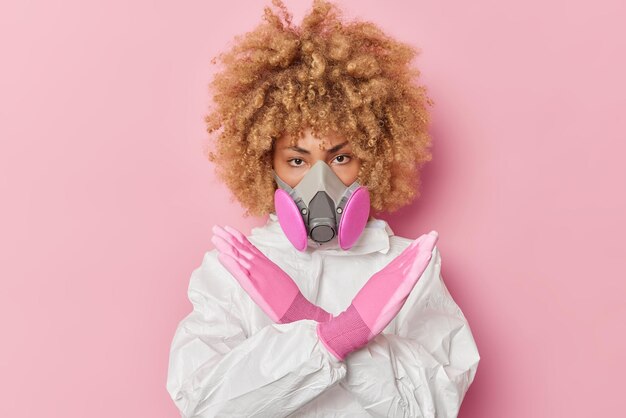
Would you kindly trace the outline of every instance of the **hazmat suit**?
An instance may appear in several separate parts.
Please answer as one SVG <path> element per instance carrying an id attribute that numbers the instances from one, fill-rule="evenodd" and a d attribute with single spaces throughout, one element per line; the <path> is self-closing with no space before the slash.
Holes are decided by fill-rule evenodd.
<path id="1" fill-rule="evenodd" d="M 364 347 L 351 353 L 341 362 L 320 342 L 316 329 L 317 321 L 305 319 L 283 324 L 275 323 L 255 303 L 217 259 L 218 250 L 206 251 L 201 265 L 191 274 L 188 292 L 194 310 L 178 324 L 171 347 L 167 389 L 183 417 L 367 417 L 456 417 L 464 396 L 473 380 L 479 361 L 477 348 L 466 319 L 446 288 L 441 276 L 441 257 L 435 245 L 429 263 L 400 311 L 384 330 Z M 308 300 L 335 316 L 343 311 L 371 276 L 400 254 L 413 240 L 395 235 L 385 220 L 370 219 L 357 242 L 348 250 L 342 250 L 334 241 L 309 247 L 303 252 L 296 250 L 281 229 L 276 214 L 271 213 L 266 225 L 252 229 L 249 241 L 293 279 Z"/>

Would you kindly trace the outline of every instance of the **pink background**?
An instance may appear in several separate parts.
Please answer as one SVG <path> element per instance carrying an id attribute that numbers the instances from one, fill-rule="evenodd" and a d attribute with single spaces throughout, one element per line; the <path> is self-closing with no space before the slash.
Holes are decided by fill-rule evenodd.
<path id="1" fill-rule="evenodd" d="M 215 3 L 207 1 L 3 1 L 0 7 L 0 188 L 1 204 L 0 275 L 0 417 L 174 417 L 179 415 L 165 389 L 169 345 L 177 324 L 192 308 L 185 295 L 190 275 L 211 245 L 212 224 L 232 224 L 247 233 L 266 219 L 242 218 L 243 211 L 213 177 L 213 169 L 201 154 L 205 135 L 202 117 L 208 102 L 209 60 L 236 35 L 252 28 L 260 19 L 265 1 Z M 344 0 L 339 3 L 349 16 L 373 20 L 391 34 L 424 50 L 416 61 L 436 105 L 433 113 L 434 159 L 425 170 L 421 200 L 385 218 L 399 236 L 415 237 L 434 228 L 439 231 L 445 282 L 470 321 L 483 360 L 459 416 L 464 418 L 620 416 L 623 399 L 626 296 L 625 232 L 626 128 L 626 34 L 623 27 L 626 5 L 623 1 L 574 2 L 558 1 L 391 2 Z M 298 23 L 310 2 L 287 0 Z"/>

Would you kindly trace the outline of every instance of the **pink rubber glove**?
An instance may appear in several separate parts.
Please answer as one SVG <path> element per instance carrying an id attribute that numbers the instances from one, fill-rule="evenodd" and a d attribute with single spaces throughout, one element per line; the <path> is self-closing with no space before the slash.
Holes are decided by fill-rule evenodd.
<path id="1" fill-rule="evenodd" d="M 364 346 L 381 332 L 388 325 L 401 309 L 413 288 L 430 262 L 432 251 L 438 238 L 437 231 L 432 231 L 428 234 L 424 234 L 412 243 L 399 255 L 381 270 L 372 276 L 354 298 L 350 306 L 342 313 L 326 322 L 317 324 L 317 332 L 320 339 L 327 349 L 340 360 L 344 360 L 347 354 Z"/>
<path id="2" fill-rule="evenodd" d="M 211 240 L 219 251 L 218 259 L 225 268 L 230 272 L 252 299 L 275 323 L 287 323 L 303 319 L 312 319 L 318 321 L 328 321 L 333 315 L 313 304 L 303 296 L 295 282 L 279 267 L 269 259 L 260 251 L 239 231 L 228 226 L 224 229 L 217 225 L 213 227 L 214 234 Z"/>

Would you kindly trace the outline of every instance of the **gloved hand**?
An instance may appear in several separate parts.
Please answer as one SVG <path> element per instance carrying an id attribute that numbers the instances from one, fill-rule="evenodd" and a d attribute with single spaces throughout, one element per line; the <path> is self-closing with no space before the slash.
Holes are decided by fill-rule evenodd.
<path id="1" fill-rule="evenodd" d="M 364 346 L 381 332 L 388 325 L 401 309 L 413 288 L 430 262 L 432 251 L 438 238 L 437 231 L 432 231 L 428 234 L 424 234 L 412 243 L 399 255 L 386 266 L 371 277 L 353 299 L 351 304 L 345 311 L 326 322 L 318 323 L 317 328 L 318 336 L 327 349 L 340 360 L 344 360 L 347 354 Z"/>
<path id="2" fill-rule="evenodd" d="M 303 296 L 295 282 L 279 267 L 269 259 L 260 251 L 239 231 L 228 226 L 224 229 L 217 225 L 213 227 L 214 234 L 211 239 L 219 252 L 218 259 L 221 263 L 235 278 L 252 299 L 275 323 L 287 323 L 302 319 L 312 319 L 318 321 L 325 321 L 330 319 L 332 315 L 309 301 Z"/>

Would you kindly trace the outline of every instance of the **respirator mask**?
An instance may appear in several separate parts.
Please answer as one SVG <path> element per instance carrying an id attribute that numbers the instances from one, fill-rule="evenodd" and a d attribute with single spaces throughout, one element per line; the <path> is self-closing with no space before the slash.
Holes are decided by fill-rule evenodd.
<path id="1" fill-rule="evenodd" d="M 280 226 L 291 243 L 300 251 L 305 251 L 309 238 L 321 245 L 337 237 L 339 246 L 344 250 L 351 248 L 362 233 L 368 220 L 370 211 L 370 199 L 368 190 L 356 181 L 347 187 L 325 162 L 320 160 L 311 167 L 299 183 L 293 189 L 288 185 L 272 170 L 273 175 L 278 187 L 275 192 L 274 200 L 276 212 Z"/>

